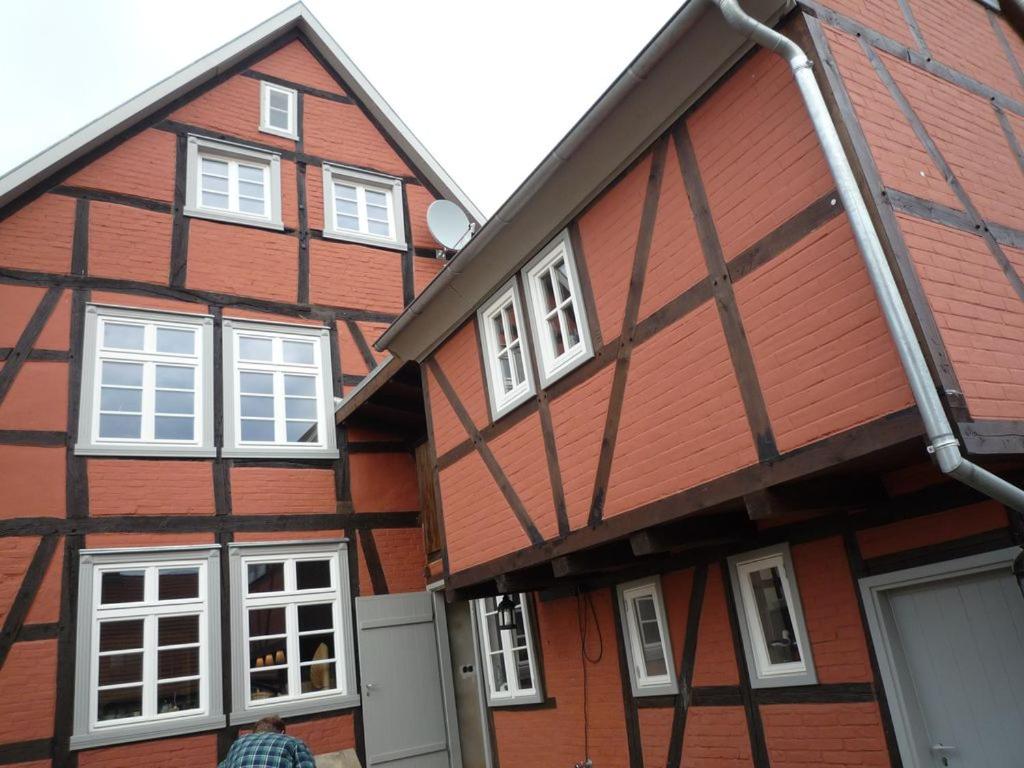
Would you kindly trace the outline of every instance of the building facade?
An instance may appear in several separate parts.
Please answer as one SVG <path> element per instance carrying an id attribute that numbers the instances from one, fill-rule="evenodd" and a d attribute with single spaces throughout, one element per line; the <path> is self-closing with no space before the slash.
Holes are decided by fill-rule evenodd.
<path id="1" fill-rule="evenodd" d="M 1024 604 L 1011 567 L 1024 536 L 1019 512 L 943 474 L 933 461 L 921 407 L 830 167 L 787 62 L 728 26 L 716 2 L 690 0 L 504 206 L 487 223 L 303 6 L 293 7 L 0 179 L 0 472 L 3 476 L 0 692 L 0 764 L 25 766 L 213 764 L 262 713 L 280 714 L 326 765 L 623 767 L 844 765 L 1015 766 L 1022 755 Z M 806 51 L 957 443 L 969 459 L 1017 485 L 1024 481 L 1024 391 L 1019 384 L 1024 290 L 1024 43 L 1015 5 L 959 0 L 749 0 L 745 9 Z M 480 228 L 460 252 L 444 260 L 425 223 L 428 204 L 453 199 Z"/>

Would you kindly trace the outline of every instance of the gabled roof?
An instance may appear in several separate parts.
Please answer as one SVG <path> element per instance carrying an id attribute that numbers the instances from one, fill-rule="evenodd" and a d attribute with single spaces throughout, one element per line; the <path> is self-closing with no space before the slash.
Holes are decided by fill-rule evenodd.
<path id="1" fill-rule="evenodd" d="M 388 135 L 408 156 L 417 172 L 427 179 L 443 196 L 460 204 L 472 218 L 482 223 L 486 218 L 432 156 L 302 2 L 297 2 L 264 22 L 124 103 L 0 177 L 0 208 L 105 142 L 137 124 L 181 96 L 202 85 L 251 55 L 282 34 L 294 29 L 302 33 L 343 80 L 351 94 L 361 102 Z"/>

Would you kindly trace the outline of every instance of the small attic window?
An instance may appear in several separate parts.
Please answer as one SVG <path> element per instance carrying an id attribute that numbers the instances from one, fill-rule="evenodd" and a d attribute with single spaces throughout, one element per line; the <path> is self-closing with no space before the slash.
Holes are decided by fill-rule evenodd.
<path id="1" fill-rule="evenodd" d="M 299 138 L 297 128 L 297 92 L 293 89 L 261 80 L 261 104 L 260 131 L 296 140 Z"/>

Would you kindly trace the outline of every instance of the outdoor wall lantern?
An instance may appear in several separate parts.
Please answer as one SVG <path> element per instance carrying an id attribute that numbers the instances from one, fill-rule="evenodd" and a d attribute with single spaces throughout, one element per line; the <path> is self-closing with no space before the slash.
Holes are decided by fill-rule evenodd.
<path id="1" fill-rule="evenodd" d="M 499 630 L 515 630 L 516 626 L 515 617 L 515 602 L 511 596 L 506 594 L 497 605 L 497 622 Z"/>
<path id="2" fill-rule="evenodd" d="M 1019 588 L 1021 589 L 1022 595 L 1024 595 L 1024 547 L 1016 557 L 1013 563 L 1013 571 L 1018 583 Z"/>

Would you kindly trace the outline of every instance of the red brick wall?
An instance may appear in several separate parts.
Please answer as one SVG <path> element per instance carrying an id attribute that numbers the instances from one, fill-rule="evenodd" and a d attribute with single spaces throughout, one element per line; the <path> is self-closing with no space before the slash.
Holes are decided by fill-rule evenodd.
<path id="1" fill-rule="evenodd" d="M 217 745 L 215 735 L 201 735 L 164 739 L 159 742 L 159 749 L 154 749 L 154 744 L 144 742 L 84 751 L 78 754 L 78 764 L 83 768 L 137 768 L 141 763 L 154 768 L 171 768 L 184 765 L 213 765 L 217 759 Z"/>
<path id="2" fill-rule="evenodd" d="M 233 511 L 237 514 L 271 514 L 275 515 L 308 513 L 331 514 L 335 509 L 334 474 L 331 469 L 300 469 L 249 467 L 232 467 L 231 472 L 231 483 Z"/>
<path id="3" fill-rule="evenodd" d="M 816 765 L 859 766 L 875 766 L 881 768 L 890 764 L 877 704 L 871 702 L 856 704 L 825 704 L 769 705 L 760 708 L 771 765 L 777 767 Z"/>
<path id="4" fill-rule="evenodd" d="M 696 768 L 746 768 L 753 765 L 745 713 L 742 707 L 693 707 L 688 711 L 686 728 L 683 741 L 682 764 Z"/>
<path id="5" fill-rule="evenodd" d="M 29 740 L 50 738 L 53 730 L 54 709 L 56 698 L 56 657 L 57 643 L 54 639 L 14 643 L 0 672 L 0 690 L 7 693 L 0 697 L 0 745 Z"/>

